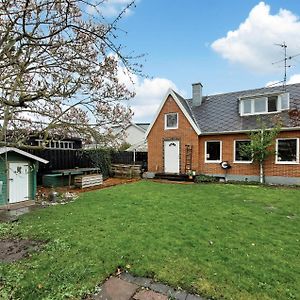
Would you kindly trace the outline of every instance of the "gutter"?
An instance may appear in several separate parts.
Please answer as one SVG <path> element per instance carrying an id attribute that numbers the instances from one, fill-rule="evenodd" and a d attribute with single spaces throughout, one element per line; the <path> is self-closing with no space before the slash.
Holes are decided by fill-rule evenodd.
<path id="1" fill-rule="evenodd" d="M 214 132 L 206 132 L 199 134 L 199 136 L 204 135 L 220 135 L 231 134 L 246 133 L 250 133 L 252 131 L 259 130 L 259 128 L 255 129 L 241 130 L 232 131 Z M 300 127 L 284 127 L 280 129 L 280 132 L 285 131 L 295 131 L 300 130 Z M 271 130 L 273 128 L 267 128 L 267 130 Z"/>

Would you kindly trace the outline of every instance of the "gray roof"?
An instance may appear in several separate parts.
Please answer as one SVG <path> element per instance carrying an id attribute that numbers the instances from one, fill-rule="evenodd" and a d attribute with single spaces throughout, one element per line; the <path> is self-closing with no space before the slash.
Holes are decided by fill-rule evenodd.
<path id="1" fill-rule="evenodd" d="M 255 95 L 281 93 L 288 92 L 290 96 L 290 109 L 296 108 L 300 109 L 300 82 L 299 84 L 287 85 L 285 90 L 281 87 L 268 87 L 243 91 L 222 94 L 218 94 L 209 96 L 204 96 L 201 105 L 193 108 L 191 99 L 185 99 L 176 93 L 176 95 L 188 113 L 195 122 L 201 131 L 202 134 L 215 133 L 220 133 L 236 131 L 243 131 L 252 130 L 258 128 L 259 126 L 257 121 L 258 117 L 269 127 L 274 126 L 274 116 L 280 116 L 284 128 L 294 127 L 290 120 L 289 115 L 287 110 L 275 114 L 273 113 L 258 115 L 244 116 L 240 116 L 239 109 L 239 98 Z"/>
<path id="2" fill-rule="evenodd" d="M 135 123 L 135 125 L 139 126 L 141 128 L 145 131 L 147 130 L 150 124 L 151 123 Z"/>

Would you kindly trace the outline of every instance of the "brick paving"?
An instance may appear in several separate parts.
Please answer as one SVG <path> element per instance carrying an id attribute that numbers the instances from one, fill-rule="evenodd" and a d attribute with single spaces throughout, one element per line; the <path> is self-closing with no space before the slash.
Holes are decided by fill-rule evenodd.
<path id="1" fill-rule="evenodd" d="M 190 294 L 183 290 L 176 290 L 173 288 L 164 284 L 156 282 L 149 278 L 141 277 L 135 277 L 130 274 L 126 272 L 124 272 L 117 276 L 113 276 L 107 279 L 104 284 L 100 288 L 100 292 L 92 296 L 91 295 L 86 299 L 93 300 L 166 300 L 170 299 L 183 300 L 206 300 L 197 295 Z"/>

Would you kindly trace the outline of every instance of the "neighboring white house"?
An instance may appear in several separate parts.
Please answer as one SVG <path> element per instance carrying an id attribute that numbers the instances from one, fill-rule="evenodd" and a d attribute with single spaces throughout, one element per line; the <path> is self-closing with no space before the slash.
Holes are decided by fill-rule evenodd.
<path id="1" fill-rule="evenodd" d="M 127 144 L 133 145 L 137 144 L 145 140 L 145 133 L 149 125 L 149 123 L 131 123 L 125 130 L 125 138 L 124 142 L 129 143 Z"/>
<path id="2" fill-rule="evenodd" d="M 125 151 L 142 152 L 147 152 L 147 142 L 145 138 L 145 134 L 150 124 L 151 123 L 131 123 L 126 127 L 123 141 L 123 143 L 130 144 L 130 147 Z M 113 132 L 115 136 L 118 136 L 121 131 L 121 127 L 113 127 Z M 85 145 L 85 148 L 96 148 L 100 146 L 101 145 L 92 144 L 88 145 Z"/>
<path id="3" fill-rule="evenodd" d="M 128 151 L 147 152 L 147 142 L 145 138 L 145 134 L 150 124 L 148 123 L 130 123 L 125 130 L 125 135 L 124 142 L 131 145 L 126 151 Z M 121 129 L 116 128 L 116 132 Z"/>

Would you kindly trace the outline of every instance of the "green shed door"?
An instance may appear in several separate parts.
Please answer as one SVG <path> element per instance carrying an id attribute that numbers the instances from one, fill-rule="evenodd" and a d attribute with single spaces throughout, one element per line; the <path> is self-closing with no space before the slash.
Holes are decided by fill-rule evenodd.
<path id="1" fill-rule="evenodd" d="M 8 181 L 9 189 L 9 203 L 15 203 L 28 200 L 29 198 L 29 167 L 28 163 L 22 162 L 10 162 L 9 165 L 9 183 Z"/>

